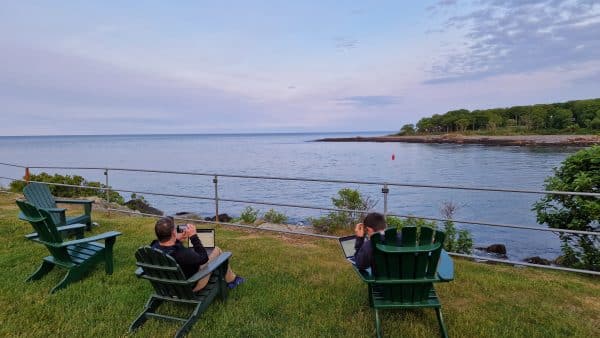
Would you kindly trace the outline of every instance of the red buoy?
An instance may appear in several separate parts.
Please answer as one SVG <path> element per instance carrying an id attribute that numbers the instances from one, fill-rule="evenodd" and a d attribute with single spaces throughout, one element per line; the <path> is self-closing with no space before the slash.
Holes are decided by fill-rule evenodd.
<path id="1" fill-rule="evenodd" d="M 392 154 L 392 155 L 391 159 L 394 160 L 395 160 L 395 154 Z"/>

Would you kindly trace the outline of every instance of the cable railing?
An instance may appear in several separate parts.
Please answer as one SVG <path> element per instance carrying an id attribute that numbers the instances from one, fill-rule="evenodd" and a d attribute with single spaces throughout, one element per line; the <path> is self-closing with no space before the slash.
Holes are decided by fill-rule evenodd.
<path id="1" fill-rule="evenodd" d="M 474 220 L 466 220 L 394 213 L 388 210 L 388 195 L 390 186 L 401 187 L 443 189 L 508 193 L 582 196 L 600 198 L 600 193 L 533 190 L 443 185 L 417 184 L 375 181 L 345 180 L 249 175 L 226 174 L 220 173 L 205 173 L 182 171 L 105 167 L 47 166 L 26 166 L 17 164 L 0 162 L 1 165 L 25 169 L 25 179 L 4 176 L 0 176 L 0 179 L 13 181 L 34 182 L 28 179 L 30 169 L 91 170 L 103 171 L 106 188 L 43 182 L 37 182 L 52 185 L 77 188 L 84 188 L 106 190 L 106 200 L 110 203 L 110 191 L 168 197 L 213 201 L 215 210 L 215 221 L 210 221 L 177 217 L 177 219 L 244 228 L 248 228 L 274 232 L 333 239 L 337 239 L 337 236 L 326 235 L 313 233 L 280 229 L 273 229 L 219 221 L 219 204 L 222 202 L 285 207 L 324 211 L 364 213 L 364 210 L 333 208 L 312 205 L 253 200 L 227 198 L 219 197 L 219 178 L 271 180 L 309 182 L 322 183 L 333 183 L 381 186 L 381 191 L 383 195 L 383 215 L 441 222 L 455 222 L 453 223 L 547 232 L 563 234 L 599 236 L 600 232 L 565 229 L 546 228 L 515 224 L 509 224 L 486 222 Z M 182 194 L 164 193 L 152 191 L 141 191 L 109 186 L 109 171 L 150 173 L 213 177 L 214 196 L 203 196 Z M 545 265 L 480 256 L 457 253 L 449 253 L 453 255 L 478 260 L 492 261 L 515 265 L 528 266 L 596 275 L 600 275 L 598 271 L 568 268 L 559 266 Z M 155 215 L 110 208 L 106 208 L 106 211 L 157 217 Z"/>

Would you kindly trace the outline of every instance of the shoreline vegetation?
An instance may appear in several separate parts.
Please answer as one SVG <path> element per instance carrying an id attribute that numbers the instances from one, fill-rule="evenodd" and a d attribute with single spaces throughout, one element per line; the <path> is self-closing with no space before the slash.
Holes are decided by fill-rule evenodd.
<path id="1" fill-rule="evenodd" d="M 597 144 L 600 144 L 600 135 L 467 135 L 452 133 L 453 134 L 430 135 L 393 135 L 369 137 L 363 137 L 359 136 L 355 137 L 326 138 L 314 140 L 316 142 L 393 142 L 416 143 L 460 144 L 474 144 L 485 145 L 508 146 L 568 146 L 585 147 Z"/>

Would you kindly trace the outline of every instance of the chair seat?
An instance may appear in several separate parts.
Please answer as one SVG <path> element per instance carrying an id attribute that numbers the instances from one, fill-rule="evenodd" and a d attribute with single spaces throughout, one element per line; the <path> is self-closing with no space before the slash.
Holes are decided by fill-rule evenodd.
<path id="1" fill-rule="evenodd" d="M 65 268 L 69 268 L 80 265 L 85 262 L 89 261 L 92 257 L 98 254 L 101 254 L 105 247 L 102 243 L 94 242 L 89 243 L 83 243 L 75 245 L 70 245 L 66 247 L 72 262 L 68 262 L 61 260 L 56 259 L 54 256 L 48 256 L 43 259 L 48 262 Z"/>

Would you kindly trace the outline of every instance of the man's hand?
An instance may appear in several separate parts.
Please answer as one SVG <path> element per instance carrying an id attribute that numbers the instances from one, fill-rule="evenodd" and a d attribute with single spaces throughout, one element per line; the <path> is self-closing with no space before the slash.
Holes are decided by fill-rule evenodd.
<path id="1" fill-rule="evenodd" d="M 197 231 L 195 225 L 191 224 L 187 223 L 189 224 L 186 224 L 187 228 L 185 232 L 184 233 L 188 236 L 186 237 L 190 237 L 197 234 Z"/>
<path id="2" fill-rule="evenodd" d="M 360 223 L 356 225 L 355 230 L 355 235 L 358 237 L 364 237 L 365 235 L 365 228 L 363 223 Z"/>

